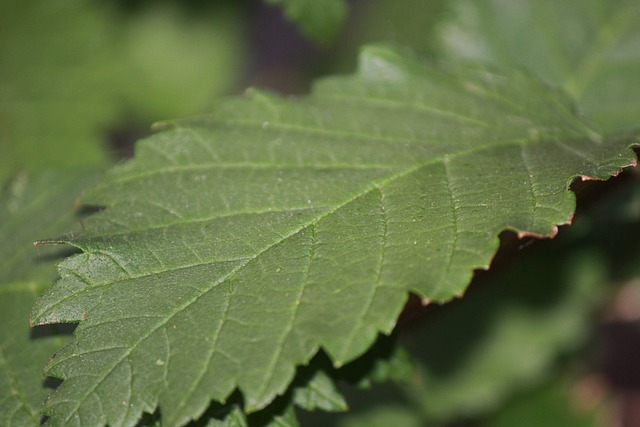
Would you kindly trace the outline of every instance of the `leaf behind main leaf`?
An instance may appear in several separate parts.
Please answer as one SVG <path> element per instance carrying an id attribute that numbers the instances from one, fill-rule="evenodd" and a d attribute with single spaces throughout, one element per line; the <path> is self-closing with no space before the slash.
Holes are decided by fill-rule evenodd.
<path id="1" fill-rule="evenodd" d="M 640 74 L 637 69 L 640 64 L 640 26 L 636 25 L 640 17 L 640 2 L 633 0 L 611 2 L 596 0 L 515 0 L 511 1 L 491 0 L 458 0 L 448 3 L 455 13 L 441 28 L 442 52 L 446 57 L 481 59 L 505 66 L 522 66 L 564 89 L 575 98 L 590 121 L 609 131 L 640 127 Z"/>
<path id="2" fill-rule="evenodd" d="M 86 222 L 86 235 L 64 240 L 85 251 L 60 265 L 61 280 L 35 305 L 32 320 L 41 323 L 82 320 L 74 343 L 59 353 L 49 366 L 49 374 L 66 379 L 46 405 L 53 424 L 133 425 L 143 411 L 151 412 L 160 404 L 164 425 L 180 425 L 204 412 L 211 399 L 222 401 L 237 387 L 243 392 L 248 411 L 262 408 L 287 388 L 297 364 L 305 364 L 323 346 L 338 367 L 367 350 L 379 332 L 390 333 L 410 290 L 429 300 L 444 301 L 462 293 L 475 268 L 486 268 L 498 244 L 497 234 L 506 228 L 538 235 L 554 235 L 556 225 L 570 221 L 575 199 L 566 186 L 577 175 L 604 179 L 636 160 L 628 147 L 636 138 L 602 138 L 572 114 L 572 105 L 561 95 L 523 74 L 501 75 L 484 70 L 441 69 L 389 49 L 374 47 L 364 50 L 357 75 L 323 80 L 309 97 L 295 100 L 254 91 L 247 98 L 227 101 L 210 117 L 177 124 L 139 144 L 135 161 L 117 168 L 84 201 L 109 207 Z"/>
<path id="3" fill-rule="evenodd" d="M 266 0 L 266 4 L 278 4 L 282 7 L 287 18 L 299 26 L 300 30 L 308 36 L 320 42 L 328 42 L 335 39 L 340 32 L 347 16 L 348 6 L 345 0 Z"/>
<path id="4" fill-rule="evenodd" d="M 37 173 L 19 175 L 0 191 L 0 268 L 0 372 L 0 425 L 14 427 L 39 425 L 42 415 L 40 411 L 44 399 L 51 391 L 43 382 L 42 369 L 53 352 L 69 342 L 71 337 L 66 334 L 52 332 L 56 329 L 30 331 L 28 323 L 29 312 L 39 295 L 56 276 L 55 263 L 63 257 L 61 253 L 35 249 L 32 242 L 43 235 L 55 235 L 73 228 L 77 221 L 72 205 L 74 200 L 84 186 L 95 184 L 98 174 L 94 172 L 78 171 L 42 171 Z"/>

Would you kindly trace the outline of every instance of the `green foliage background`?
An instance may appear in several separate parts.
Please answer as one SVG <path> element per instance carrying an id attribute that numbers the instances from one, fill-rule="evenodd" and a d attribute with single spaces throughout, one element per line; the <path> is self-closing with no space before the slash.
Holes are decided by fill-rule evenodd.
<path id="1" fill-rule="evenodd" d="M 83 200 L 105 205 L 126 197 L 126 188 L 109 189 L 109 182 L 152 171 L 153 147 L 164 143 L 168 159 L 182 156 L 169 147 L 192 140 L 194 132 L 214 132 L 206 118 L 176 124 L 173 131 L 161 132 L 140 146 L 136 162 L 114 169 L 106 180 L 99 176 L 114 160 L 115 141 L 120 134 L 139 136 L 152 121 L 214 113 L 231 121 L 252 120 L 259 124 L 337 128 L 326 107 L 339 111 L 344 101 L 319 106 L 313 97 L 294 102 L 254 91 L 254 106 L 245 101 L 213 101 L 260 78 L 260 67 L 249 68 L 253 56 L 248 35 L 253 30 L 251 14 L 233 2 L 138 2 L 130 8 L 108 1 L 0 1 L 0 179 L 5 183 L 0 204 L 1 267 L 0 275 L 0 425 L 39 425 L 45 412 L 51 425 L 63 425 L 63 417 L 50 407 L 42 413 L 42 402 L 59 385 L 41 374 L 50 357 L 66 344 L 73 343 L 49 363 L 49 372 L 60 374 L 59 361 L 77 350 L 67 327 L 39 326 L 29 330 L 29 313 L 38 296 L 56 280 L 55 264 L 69 254 L 68 247 L 32 246 L 32 241 L 49 238 L 72 243 L 86 251 L 93 244 L 119 252 L 109 233 L 146 224 L 115 224 L 122 218 L 79 212 L 77 199 L 82 190 L 95 187 Z M 309 360 L 292 359 L 275 395 L 255 405 L 253 384 L 233 393 L 214 394 L 218 402 L 210 403 L 211 391 L 198 390 L 198 402 L 171 416 L 171 408 L 184 394 L 165 393 L 158 412 L 153 398 L 140 394 L 134 411 L 112 408 L 124 417 L 110 419 L 111 424 L 240 426 L 249 425 L 432 426 L 464 421 L 470 425 L 504 426 L 528 420 L 534 425 L 594 426 L 623 415 L 612 413 L 619 390 L 598 383 L 596 399 L 580 399 L 584 378 L 602 378 L 600 348 L 595 334 L 604 312 L 617 313 L 611 303 L 619 289 L 631 290 L 637 277 L 639 201 L 637 174 L 631 171 L 607 186 L 577 185 L 580 209 L 573 226 L 549 242 L 518 241 L 511 233 L 502 234 L 503 247 L 489 272 L 478 273 L 464 299 L 424 310 L 411 299 L 391 337 L 382 337 L 358 359 L 379 331 L 391 332 L 403 298 L 390 317 L 370 330 L 345 360 L 329 347 Z M 472 69 L 506 74 L 516 82 L 500 93 L 516 107 L 482 111 L 486 120 L 536 116 L 542 106 L 558 118 L 556 138 L 565 141 L 575 113 L 589 125 L 575 133 L 588 139 L 599 133 L 606 141 L 625 141 L 606 153 L 625 158 L 607 161 L 603 176 L 629 163 L 623 147 L 635 141 L 635 136 L 619 137 L 637 127 L 640 120 L 640 32 L 634 24 L 640 16 L 638 2 L 572 1 L 373 1 L 369 3 L 273 1 L 313 42 L 301 46 L 320 59 L 316 71 L 305 66 L 296 78 L 306 81 L 323 72 L 348 69 L 361 45 L 374 41 L 400 45 L 429 58 L 459 64 L 445 72 L 470 85 L 466 61 L 473 61 Z M 44 316 L 41 299 L 33 315 L 35 323 L 84 320 L 86 304 Z M 319 99 L 325 91 L 369 93 L 362 73 L 352 88 L 335 79 L 319 84 L 314 93 Z M 377 84 L 402 73 L 403 54 L 378 67 L 360 68 L 381 73 L 370 77 Z M 346 133 L 366 126 L 368 105 L 342 115 Z M 172 184 L 168 180 L 132 191 L 133 197 L 163 195 Z M 98 425 L 105 422 L 98 411 L 78 414 L 77 425 Z M 104 319 L 126 316 L 127 298 L 108 306 Z M 224 137 L 246 141 L 248 154 L 260 134 L 229 132 Z M 393 138 L 401 134 L 399 117 L 375 117 L 379 127 L 388 119 Z M 472 272 L 467 264 L 459 287 L 436 299 L 446 300 L 466 285 Z M 309 153 L 322 142 L 311 135 L 282 132 L 309 142 Z M 120 400 L 115 387 L 106 389 L 104 407 Z M 410 88 L 425 75 L 411 64 Z M 542 100 L 515 115 L 524 98 Z M 532 232 L 548 234 L 550 225 L 567 221 L 563 216 Z M 426 132 L 441 125 L 418 116 Z M 554 89 L 542 88 L 528 73 L 538 76 Z M 543 133 L 551 121 L 543 117 L 537 127 Z M 470 107 L 446 105 L 455 115 Z M 65 292 L 64 280 L 47 296 Z M 81 347 L 86 336 L 82 326 L 76 334 Z M 293 51 L 286 61 L 309 57 Z M 198 159 L 185 148 L 187 165 Z M 87 374 L 105 364 L 87 365 Z M 110 299 L 102 290 L 93 300 Z M 106 247 L 98 241 L 101 233 L 108 237 Z M 149 412 L 139 422 L 136 410 Z M 178 257 L 168 249 L 162 257 Z M 438 99 L 426 105 L 441 108 Z M 347 180 L 357 187 L 357 176 Z M 159 215 L 151 206 L 148 215 Z"/>

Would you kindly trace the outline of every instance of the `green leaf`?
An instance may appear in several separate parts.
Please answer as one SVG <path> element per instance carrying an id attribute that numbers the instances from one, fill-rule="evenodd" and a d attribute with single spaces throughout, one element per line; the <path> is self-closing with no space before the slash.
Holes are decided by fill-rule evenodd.
<path id="1" fill-rule="evenodd" d="M 293 392 L 293 397 L 292 401 L 298 406 L 308 411 L 313 411 L 319 409 L 332 412 L 339 412 L 347 410 L 347 405 L 343 397 L 337 389 L 332 379 L 321 371 L 317 371 L 312 377 L 303 387 L 296 387 Z"/>
<path id="2" fill-rule="evenodd" d="M 561 86 L 575 98 L 587 117 L 603 129 L 614 130 L 640 126 L 640 74 L 638 70 L 640 62 L 640 3 L 635 0 L 609 2 L 598 0 L 517 0 L 513 1 L 487 0 L 457 0 L 450 3 L 456 15 L 442 27 L 441 35 L 445 46 L 446 56 L 487 60 L 505 66 L 522 66 L 537 73 L 550 82 Z"/>
<path id="3" fill-rule="evenodd" d="M 206 425 L 208 427 L 246 427 L 248 426 L 245 414 L 244 414 L 240 408 L 235 408 L 221 420 L 211 418 Z"/>
<path id="4" fill-rule="evenodd" d="M 70 340 L 70 336 L 55 334 L 55 329 L 29 331 L 29 313 L 38 296 L 56 276 L 54 261 L 60 258 L 60 253 L 35 249 L 32 244 L 36 238 L 45 235 L 56 235 L 72 228 L 76 221 L 72 208 L 74 200 L 83 186 L 95 183 L 96 173 L 60 173 L 49 172 L 29 175 L 19 175 L 0 195 L 0 255 L 0 317 L 0 365 L 0 426 L 39 426 L 42 402 L 52 389 L 44 387 L 42 370 L 51 355 Z"/>
<path id="5" fill-rule="evenodd" d="M 207 427 L 231 427 L 235 426 L 246 427 L 298 427 L 299 423 L 294 409 L 294 405 L 309 411 L 320 409 L 332 412 L 341 412 L 347 409 L 344 399 L 338 391 L 330 377 L 317 367 L 315 363 L 302 369 L 285 395 L 280 397 L 267 407 L 258 412 L 248 415 L 243 412 L 241 404 L 233 404 L 220 407 L 216 404 L 212 405 L 198 422 L 201 423 L 208 419 Z"/>
<path id="6" fill-rule="evenodd" d="M 395 0 L 391 2 L 387 0 L 369 0 L 366 7 L 358 9 L 356 24 L 351 26 L 345 41 L 349 51 L 356 47 L 377 42 L 386 41 L 398 46 L 406 47 L 426 56 L 433 56 L 439 46 L 435 31 L 441 21 L 447 0 Z M 346 44 L 341 40 L 338 53 L 342 54 Z"/>
<path id="7" fill-rule="evenodd" d="M 480 274 L 463 300 L 428 309 L 414 325 L 405 325 L 393 334 L 399 337 L 397 348 L 407 351 L 415 367 L 411 380 L 374 386 L 371 392 L 345 389 L 352 411 L 344 416 L 309 414 L 309 425 L 358 425 L 378 416 L 415 418 L 428 425 L 446 425 L 452 421 L 467 420 L 486 415 L 500 408 L 516 395 L 547 380 L 555 374 L 560 360 L 583 346 L 592 331 L 592 316 L 606 290 L 607 281 L 604 255 L 592 248 L 584 249 L 582 226 L 586 218 L 581 217 L 579 223 L 551 242 L 540 242 L 516 259 L 503 260 L 499 269 Z"/>
<path id="8" fill-rule="evenodd" d="M 296 416 L 293 406 L 290 404 L 285 406 L 282 412 L 278 414 L 272 414 L 266 409 L 266 417 L 260 412 L 256 413 L 249 417 L 238 408 L 236 408 L 231 412 L 222 420 L 218 420 L 212 419 L 207 423 L 207 427 L 301 427 Z"/>
<path id="9" fill-rule="evenodd" d="M 403 347 L 398 346 L 394 346 L 392 352 L 385 357 L 381 357 L 376 359 L 369 372 L 357 382 L 357 386 L 365 389 L 370 387 L 376 383 L 382 383 L 392 381 L 400 383 L 409 382 L 415 378 L 416 368 L 410 356 Z"/>
<path id="10" fill-rule="evenodd" d="M 243 392 L 248 412 L 262 408 L 287 388 L 297 365 L 307 363 L 322 346 L 337 367 L 361 355 L 381 332 L 389 334 L 411 290 L 428 300 L 445 301 L 463 292 L 475 268 L 487 268 L 498 245 L 497 235 L 507 227 L 523 234 L 553 235 L 557 224 L 568 223 L 574 210 L 574 195 L 566 188 L 575 176 L 604 179 L 636 160 L 629 147 L 637 137 L 605 138 L 592 130 L 572 114 L 572 105 L 563 96 L 524 74 L 501 75 L 484 70 L 438 69 L 408 55 L 376 47 L 365 49 L 357 75 L 323 80 L 309 97 L 291 100 L 253 90 L 248 98 L 225 101 L 210 117 L 171 125 L 168 129 L 139 144 L 135 161 L 118 167 L 83 200 L 109 208 L 87 220 L 84 237 L 61 239 L 85 251 L 60 265 L 61 280 L 34 306 L 33 319 L 37 324 L 83 320 L 75 332 L 76 342 L 62 350 L 49 365 L 49 374 L 66 379 L 46 405 L 53 424 L 129 425 L 160 404 L 164 423 L 176 426 L 202 414 L 211 400 L 223 401 L 237 387 Z"/>
<path id="11" fill-rule="evenodd" d="M 525 257 L 510 261 L 505 270 L 493 270 L 482 276 L 462 301 L 457 301 L 426 315 L 419 326 L 403 336 L 401 340 L 409 350 L 420 372 L 416 387 L 405 387 L 405 393 L 424 416 L 444 420 L 464 416 L 477 416 L 498 409 L 517 393 L 557 375 L 558 360 L 566 361 L 568 354 L 581 365 L 592 363 L 593 347 L 584 348 L 587 340 L 593 336 L 595 325 L 594 313 L 602 310 L 603 297 L 611 291 L 611 283 L 621 276 L 627 279 L 637 273 L 639 248 L 638 237 L 640 210 L 640 190 L 636 169 L 623 179 L 607 184 L 606 198 L 599 198 L 597 205 L 576 218 L 575 223 L 552 242 L 539 242 L 527 251 Z M 551 425 L 556 413 L 558 418 L 553 425 L 560 425 L 571 413 L 561 399 L 548 411 L 532 409 L 542 400 L 551 402 L 562 390 L 557 383 L 552 393 L 532 391 L 530 406 L 524 398 L 504 418 L 512 421 L 527 408 L 531 408 L 531 417 L 521 417 L 537 425 Z"/>
<path id="12" fill-rule="evenodd" d="M 300 427 L 293 406 L 288 406 L 283 414 L 274 418 L 267 423 L 260 423 L 261 426 L 270 427 Z M 251 425 L 251 423 L 248 424 Z"/>
<path id="13" fill-rule="evenodd" d="M 304 34 L 311 38 L 321 42 L 327 42 L 336 38 L 342 29 L 347 16 L 348 8 L 347 3 L 343 0 L 266 0 L 267 4 L 281 5 L 287 18 L 298 25 Z"/>

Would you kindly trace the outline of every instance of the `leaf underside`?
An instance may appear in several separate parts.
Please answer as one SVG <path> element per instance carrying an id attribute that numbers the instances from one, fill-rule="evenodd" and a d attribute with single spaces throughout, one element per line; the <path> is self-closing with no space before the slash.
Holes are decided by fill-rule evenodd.
<path id="1" fill-rule="evenodd" d="M 574 176 L 604 179 L 636 161 L 630 147 L 637 137 L 606 138 L 594 132 L 574 115 L 572 105 L 565 97 L 525 74 L 502 75 L 483 69 L 444 69 L 383 47 L 365 49 L 357 75 L 322 80 L 307 98 L 287 99 L 254 90 L 245 98 L 226 101 L 209 117 L 167 125 L 167 129 L 138 144 L 136 160 L 115 169 L 83 202 L 109 207 L 88 219 L 83 236 L 60 239 L 85 251 L 60 264 L 61 280 L 43 296 L 31 313 L 34 324 L 81 320 L 74 343 L 64 348 L 50 363 L 47 373 L 65 380 L 45 407 L 52 425 L 133 425 L 143 412 L 152 412 L 160 404 L 164 425 L 180 425 L 203 413 L 211 399 L 223 402 L 236 387 L 243 393 L 246 411 L 261 409 L 287 388 L 297 365 L 306 363 L 322 346 L 338 367 L 365 352 L 379 332 L 390 333 L 410 291 L 422 296 L 425 301 L 446 301 L 463 292 L 475 268 L 487 268 L 498 245 L 498 234 L 505 229 L 542 236 L 555 234 L 556 225 L 570 222 L 575 196 L 567 188 Z"/>

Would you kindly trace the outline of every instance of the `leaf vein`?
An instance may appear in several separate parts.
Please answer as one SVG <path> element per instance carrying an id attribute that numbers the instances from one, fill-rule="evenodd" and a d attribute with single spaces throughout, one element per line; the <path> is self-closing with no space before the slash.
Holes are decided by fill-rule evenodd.
<path id="1" fill-rule="evenodd" d="M 384 187 L 381 185 L 376 187 L 379 196 L 379 204 L 381 219 L 382 219 L 381 252 L 376 271 L 376 276 L 374 280 L 374 285 L 371 290 L 361 312 L 357 317 L 356 324 L 352 327 L 344 341 L 343 347 L 341 353 L 344 355 L 352 344 L 359 331 L 362 327 L 365 317 L 371 309 L 376 296 L 382 282 L 382 272 L 383 272 L 388 236 L 387 237 L 389 220 L 385 204 Z M 341 360 L 336 360 L 336 364 L 340 365 L 344 362 Z"/>
<path id="2" fill-rule="evenodd" d="M 450 249 L 441 278 L 436 285 L 436 287 L 433 293 L 438 293 L 443 286 L 450 272 L 454 256 L 457 250 L 460 230 L 459 227 L 458 211 L 459 207 L 459 202 L 457 199 L 453 185 L 453 177 L 450 168 L 451 157 L 445 156 L 443 163 L 444 166 L 447 189 L 451 203 L 450 202 L 451 210 L 451 216 L 453 227 L 453 240 L 450 244 L 451 249 Z"/>
<path id="3" fill-rule="evenodd" d="M 529 216 L 529 224 L 528 228 L 531 229 L 535 226 L 537 216 L 537 212 L 540 205 L 537 195 L 536 190 L 536 186 L 534 182 L 535 177 L 532 169 L 529 163 L 524 145 L 521 145 L 520 150 L 521 159 L 524 166 L 527 177 L 528 188 L 531 197 L 532 207 Z"/>
<path id="4" fill-rule="evenodd" d="M 275 370 L 274 368 L 284 349 L 284 344 L 292 331 L 299 308 L 301 304 L 304 292 L 309 282 L 309 276 L 314 257 L 317 249 L 316 226 L 313 224 L 309 225 L 309 229 L 311 240 L 308 251 L 307 250 L 308 255 L 303 278 L 300 288 L 296 296 L 293 308 L 286 327 L 278 341 L 274 354 L 264 372 L 270 372 L 269 377 L 262 384 L 262 386 L 258 394 L 264 393 L 264 389 L 268 387 L 275 374 Z"/>
<path id="5" fill-rule="evenodd" d="M 224 312 L 217 328 L 214 332 L 214 340 L 209 347 L 203 366 L 194 381 L 192 381 L 191 385 L 187 391 L 183 393 L 180 401 L 178 404 L 174 413 L 179 414 L 184 408 L 204 379 L 206 373 L 210 371 L 210 366 L 213 360 L 213 356 L 218 352 L 216 346 L 227 320 L 231 305 L 232 295 L 228 294 L 226 296 Z"/>

